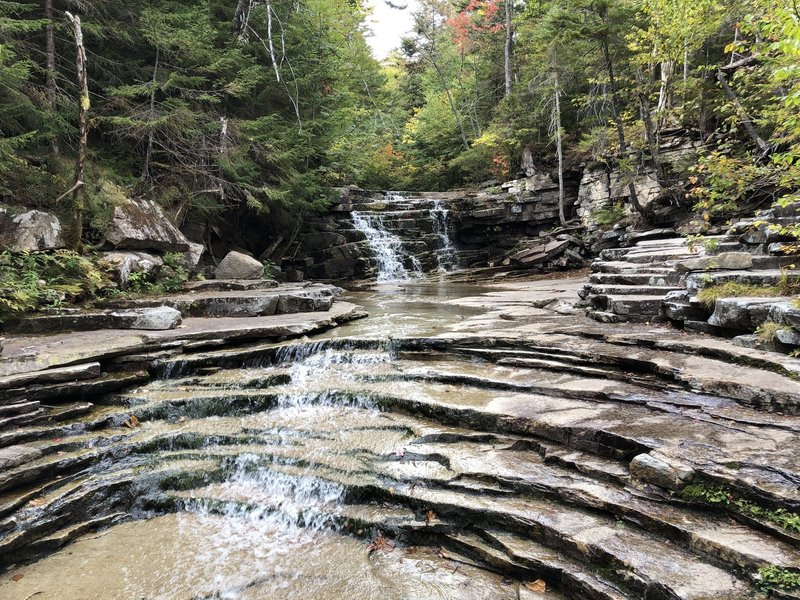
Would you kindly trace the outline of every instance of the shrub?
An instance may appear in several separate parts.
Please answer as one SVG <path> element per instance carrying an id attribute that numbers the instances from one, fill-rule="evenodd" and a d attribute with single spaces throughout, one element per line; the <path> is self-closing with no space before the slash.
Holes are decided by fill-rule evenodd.
<path id="1" fill-rule="evenodd" d="M 621 203 L 614 204 L 611 204 L 595 211 L 592 216 L 599 225 L 612 225 L 624 219 L 626 215 L 625 206 Z"/>
<path id="2" fill-rule="evenodd" d="M 5 251 L 0 254 L 0 323 L 25 312 L 34 312 L 49 308 L 57 307 L 66 302 L 77 303 L 89 300 L 99 292 L 112 286 L 110 279 L 94 262 L 73 252 L 60 250 L 53 253 L 35 252 L 17 252 Z"/>

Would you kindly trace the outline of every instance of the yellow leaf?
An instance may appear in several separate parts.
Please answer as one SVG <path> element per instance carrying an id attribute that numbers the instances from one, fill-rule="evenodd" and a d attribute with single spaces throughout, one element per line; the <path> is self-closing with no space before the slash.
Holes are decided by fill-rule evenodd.
<path id="1" fill-rule="evenodd" d="M 535 581 L 530 583 L 525 583 L 524 586 L 529 590 L 533 592 L 542 593 L 546 592 L 546 584 L 543 580 L 539 579 Z"/>

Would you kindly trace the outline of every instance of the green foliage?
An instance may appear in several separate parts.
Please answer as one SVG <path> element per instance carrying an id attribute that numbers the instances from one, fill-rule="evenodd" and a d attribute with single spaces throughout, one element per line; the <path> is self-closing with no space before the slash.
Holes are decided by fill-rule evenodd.
<path id="1" fill-rule="evenodd" d="M 701 212 L 707 220 L 714 214 L 727 214 L 737 209 L 740 203 L 758 183 L 769 175 L 769 168 L 755 164 L 750 156 L 738 157 L 721 150 L 717 150 L 700 157 L 697 164 L 691 169 L 693 173 L 689 180 L 695 185 L 691 193 L 696 201 L 695 210 Z"/>
<path id="2" fill-rule="evenodd" d="M 709 308 L 713 308 L 719 298 L 751 297 L 776 297 L 787 295 L 785 290 L 779 286 L 758 286 L 731 281 L 722 284 L 706 287 L 699 291 L 697 296 L 699 301 Z"/>
<path id="3" fill-rule="evenodd" d="M 274 280 L 277 274 L 280 273 L 280 267 L 268 259 L 263 261 L 263 278 L 267 280 Z"/>
<path id="4" fill-rule="evenodd" d="M 760 342 L 765 343 L 772 343 L 776 337 L 778 332 L 785 327 L 771 321 L 766 321 L 757 327 L 756 332 L 755 332 Z"/>
<path id="5" fill-rule="evenodd" d="M 681 497 L 687 500 L 709 504 L 725 506 L 744 515 L 754 519 L 768 522 L 781 528 L 791 533 L 800 533 L 800 515 L 782 508 L 776 509 L 766 508 L 751 500 L 743 497 L 732 490 L 721 485 L 702 481 L 695 481 L 685 487 L 680 493 Z"/>
<path id="6" fill-rule="evenodd" d="M 190 274 L 185 265 L 185 256 L 180 253 L 168 253 L 163 256 L 164 266 L 159 269 L 148 272 L 143 271 L 133 272 L 128 276 L 127 287 L 127 293 L 135 295 L 143 294 L 150 295 L 156 295 L 166 293 L 172 293 L 180 291 L 184 283 L 189 280 Z"/>
<path id="7" fill-rule="evenodd" d="M 112 286 L 109 278 L 92 260 L 68 251 L 57 251 L 51 254 L 38 252 L 15 252 L 5 251 L 0 254 L 0 323 L 23 313 L 34 312 L 49 308 L 56 308 L 65 303 L 79 303 L 92 299 L 100 292 Z"/>
<path id="8" fill-rule="evenodd" d="M 621 221 L 625 218 L 626 214 L 625 206 L 621 203 L 614 203 L 597 210 L 592 215 L 595 221 L 600 225 L 607 226 L 615 224 Z"/>
<path id="9" fill-rule="evenodd" d="M 715 238 L 711 238 L 701 235 L 690 234 L 686 236 L 688 250 L 694 254 L 699 250 L 699 246 L 702 246 L 707 254 L 713 254 L 717 252 L 719 248 L 719 240 Z"/>
<path id="10" fill-rule="evenodd" d="M 768 591 L 775 588 L 786 591 L 792 591 L 800 588 L 800 573 L 772 565 L 769 565 L 758 570 L 758 576 L 761 581 L 759 587 L 764 591 Z"/>

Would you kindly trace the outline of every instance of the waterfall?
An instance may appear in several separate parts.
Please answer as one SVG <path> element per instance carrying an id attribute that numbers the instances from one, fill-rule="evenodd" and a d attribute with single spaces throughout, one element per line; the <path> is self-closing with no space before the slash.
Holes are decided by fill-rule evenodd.
<path id="1" fill-rule="evenodd" d="M 438 267 L 440 272 L 447 272 L 456 269 L 458 265 L 457 249 L 453 246 L 449 233 L 449 225 L 448 220 L 449 210 L 442 207 L 441 200 L 435 199 L 433 203 L 430 213 L 433 228 L 433 232 L 441 241 L 442 247 L 436 251 Z"/>
<path id="2" fill-rule="evenodd" d="M 412 275 L 404 265 L 403 258 L 407 254 L 404 249 L 403 243 L 399 236 L 389 231 L 384 225 L 382 215 L 375 213 L 352 212 L 351 216 L 355 227 L 364 233 L 371 251 L 377 263 L 378 269 L 377 282 L 386 282 L 407 281 L 412 279 Z M 422 274 L 422 267 L 412 255 L 411 260 L 414 275 Z"/>
<path id="3" fill-rule="evenodd" d="M 446 273 L 458 269 L 458 253 L 452 242 L 450 235 L 449 211 L 439 198 L 417 197 L 396 192 L 387 192 L 382 202 L 373 200 L 364 204 L 362 210 L 350 212 L 353 225 L 365 235 L 367 245 L 378 270 L 377 282 L 402 282 L 423 277 L 426 273 L 435 272 Z"/>

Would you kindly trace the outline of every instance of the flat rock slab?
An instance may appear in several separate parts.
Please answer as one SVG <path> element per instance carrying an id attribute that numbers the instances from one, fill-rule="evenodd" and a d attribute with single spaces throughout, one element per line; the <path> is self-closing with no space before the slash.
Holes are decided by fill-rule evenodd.
<path id="1" fill-rule="evenodd" d="M 47 384 L 77 381 L 96 378 L 101 375 L 101 366 L 99 362 L 92 362 L 90 363 L 60 368 L 51 369 L 37 372 L 6 376 L 0 378 L 0 390 L 22 387 L 33 384 Z"/>
<path id="2" fill-rule="evenodd" d="M 272 289 L 280 287 L 279 281 L 265 279 L 255 280 L 229 279 L 231 280 L 216 279 L 214 280 L 192 281 L 184 284 L 183 289 L 188 292 L 231 291 L 239 291 L 265 289 Z"/>
<path id="3" fill-rule="evenodd" d="M 114 330 L 102 330 L 61 334 L 41 337 L 15 336 L 6 338 L 6 350 L 0 360 L 0 377 L 37 371 L 88 362 L 101 361 L 120 356 L 164 349 L 166 344 L 180 345 L 188 341 L 219 339 L 229 340 L 244 339 L 276 339 L 298 336 L 335 327 L 338 323 L 366 316 L 362 308 L 349 303 L 337 301 L 329 311 L 267 316 L 247 319 L 235 318 L 222 318 L 214 319 L 192 318 L 186 319 L 180 328 L 167 331 L 149 333 Z"/>
<path id="4" fill-rule="evenodd" d="M 27 317 L 5 325 L 8 332 L 23 334 L 40 334 L 55 333 L 67 331 L 88 331 L 106 329 L 159 330 L 168 329 L 173 329 L 181 323 L 182 318 L 180 312 L 174 308 L 167 306 L 154 306 L 133 309 L 94 311 Z"/>
<path id="5" fill-rule="evenodd" d="M 42 452 L 36 448 L 20 445 L 0 448 L 0 470 L 6 470 L 14 468 L 42 457 Z"/>
<path id="6" fill-rule="evenodd" d="M 176 309 L 185 317 L 195 317 L 212 318 L 231 317 L 246 318 L 305 312 L 317 312 L 329 310 L 341 290 L 335 286 L 320 284 L 311 284 L 302 286 L 292 285 L 264 288 L 256 281 L 256 287 L 240 290 L 210 291 L 201 289 L 180 294 L 151 298 L 144 298 L 116 301 L 112 302 L 114 307 L 128 309 L 163 305 Z"/>

